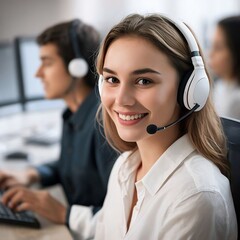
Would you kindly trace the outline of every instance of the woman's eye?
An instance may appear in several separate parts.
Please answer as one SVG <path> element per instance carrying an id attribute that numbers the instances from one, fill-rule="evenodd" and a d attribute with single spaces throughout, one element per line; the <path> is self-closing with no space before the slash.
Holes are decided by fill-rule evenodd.
<path id="1" fill-rule="evenodd" d="M 147 79 L 139 79 L 138 82 L 138 84 L 142 85 L 146 85 L 151 83 L 151 81 Z"/>
<path id="2" fill-rule="evenodd" d="M 107 82 L 112 84 L 117 83 L 119 82 L 117 78 L 113 77 L 109 77 L 105 79 Z"/>

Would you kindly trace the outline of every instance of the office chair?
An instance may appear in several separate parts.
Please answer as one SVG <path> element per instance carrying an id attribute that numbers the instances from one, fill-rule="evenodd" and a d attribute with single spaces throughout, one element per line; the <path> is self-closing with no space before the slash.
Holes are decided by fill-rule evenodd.
<path id="1" fill-rule="evenodd" d="M 230 162 L 231 172 L 231 179 L 230 179 L 232 195 L 234 203 L 237 218 L 238 224 L 238 236 L 240 232 L 240 121 L 236 120 L 237 119 L 225 118 L 221 118 L 221 120 L 223 127 L 224 132 L 227 140 L 228 154 L 228 158 Z"/>

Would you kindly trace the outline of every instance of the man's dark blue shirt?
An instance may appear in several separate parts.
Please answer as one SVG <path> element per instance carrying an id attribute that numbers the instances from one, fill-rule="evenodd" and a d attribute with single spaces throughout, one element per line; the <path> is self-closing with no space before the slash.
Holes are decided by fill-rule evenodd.
<path id="1" fill-rule="evenodd" d="M 59 160 L 48 164 L 37 167 L 41 177 L 41 184 L 44 186 L 49 186 L 60 183 L 62 186 L 70 206 L 74 204 L 89 206 L 93 206 L 93 212 L 95 212 L 102 206 L 107 189 L 107 183 L 113 165 L 118 155 L 108 144 L 106 140 L 103 136 L 103 131 L 96 120 L 96 114 L 99 104 L 99 98 L 93 90 L 81 105 L 76 113 L 72 113 L 68 108 L 63 114 L 63 128 L 61 144 L 61 152 Z"/>

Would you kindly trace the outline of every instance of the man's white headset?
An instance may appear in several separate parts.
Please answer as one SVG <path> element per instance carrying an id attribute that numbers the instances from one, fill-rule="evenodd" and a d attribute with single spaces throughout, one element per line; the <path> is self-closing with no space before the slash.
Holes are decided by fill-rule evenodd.
<path id="1" fill-rule="evenodd" d="M 78 40 L 77 29 L 78 29 L 84 24 L 78 19 L 74 20 L 73 20 L 70 26 L 69 33 L 70 40 L 74 51 L 75 57 L 75 58 L 70 61 L 68 65 L 68 70 L 72 77 L 81 78 L 82 78 L 87 75 L 88 71 L 89 71 L 89 67 L 87 62 L 84 58 L 80 50 L 80 48 Z"/>

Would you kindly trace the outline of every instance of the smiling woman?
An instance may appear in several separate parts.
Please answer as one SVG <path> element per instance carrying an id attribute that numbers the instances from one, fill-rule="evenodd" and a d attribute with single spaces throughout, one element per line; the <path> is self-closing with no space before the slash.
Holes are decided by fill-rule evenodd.
<path id="1" fill-rule="evenodd" d="M 120 38 L 113 42 L 109 48 L 105 57 L 103 72 L 103 76 L 105 80 L 102 92 L 102 101 L 115 125 L 118 133 L 121 139 L 127 142 L 136 142 L 150 137 L 145 130 L 148 123 L 154 123 L 160 125 L 164 125 L 178 118 L 180 113 L 180 108 L 176 103 L 177 99 L 178 79 L 177 71 L 170 63 L 166 55 L 159 52 L 157 48 L 145 39 L 134 36 Z M 173 133 L 178 132 L 177 126 L 169 130 Z M 122 66 L 123 62 L 129 63 Z M 109 94 L 104 94 L 106 92 Z"/>
<path id="2" fill-rule="evenodd" d="M 214 110 L 209 94 L 209 87 L 210 83 L 196 39 L 187 26 L 181 22 L 162 15 L 153 15 L 143 16 L 135 14 L 127 17 L 121 22 L 112 28 L 103 42 L 98 56 L 97 67 L 99 75 L 99 88 L 102 102 L 98 119 L 102 119 L 106 136 L 110 144 L 119 151 L 123 152 L 117 161 L 111 173 L 107 195 L 102 209 L 98 216 L 95 239 L 159 239 L 164 240 L 177 239 L 237 239 L 237 234 L 235 213 L 228 179 L 224 175 L 228 176 L 229 169 L 226 158 L 225 141 L 219 119 Z M 146 129 L 149 124 L 155 124 L 159 126 L 170 125 L 171 127 L 150 134 Z M 170 124 L 178 120 L 182 122 L 178 124 Z"/>

